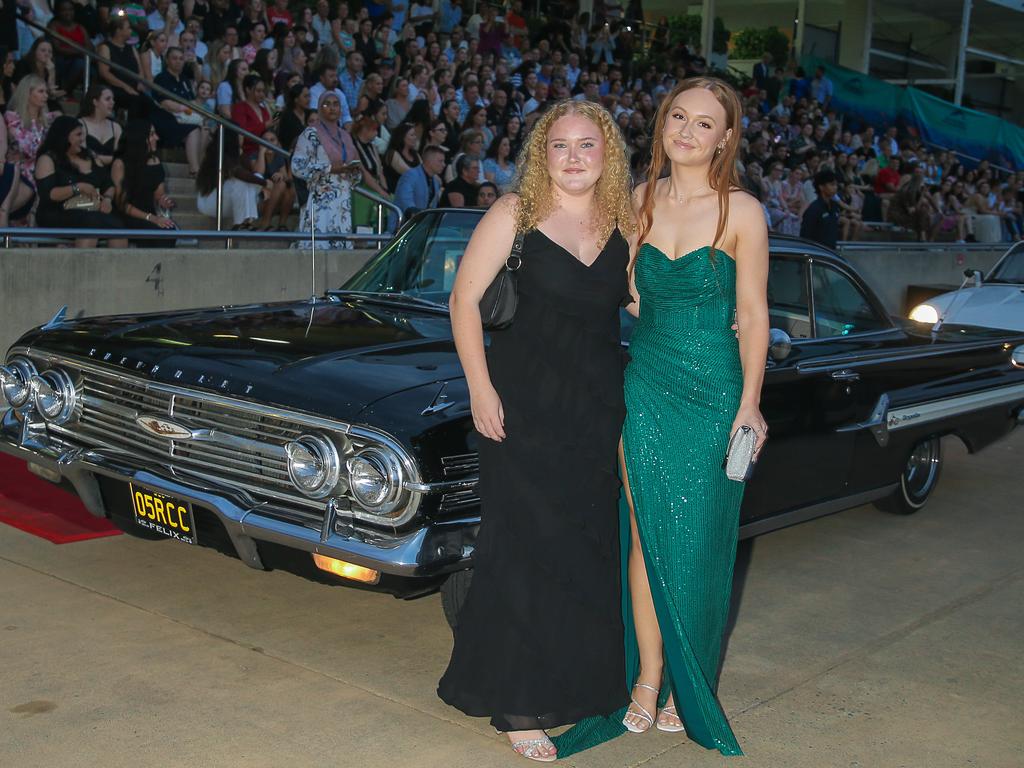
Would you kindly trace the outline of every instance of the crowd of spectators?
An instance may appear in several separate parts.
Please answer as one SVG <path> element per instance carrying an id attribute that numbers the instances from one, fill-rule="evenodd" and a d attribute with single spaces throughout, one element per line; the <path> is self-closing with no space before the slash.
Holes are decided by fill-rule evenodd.
<path id="1" fill-rule="evenodd" d="M 521 0 L 494 5 L 456 0 L 313 0 L 312 5 L 274 0 L 55 0 L 18 0 L 23 12 L 64 40 L 86 47 L 143 78 L 141 84 L 102 62 L 93 69 L 87 93 L 83 56 L 25 25 L 1 24 L 0 79 L 0 140 L 8 150 L 0 185 L 0 225 L 74 221 L 75 227 L 173 228 L 174 199 L 167 193 L 158 147 L 183 149 L 200 213 L 215 215 L 218 151 L 213 122 L 191 106 L 205 107 L 291 154 L 290 158 L 229 131 L 224 146 L 223 214 L 235 229 L 286 230 L 297 205 L 301 231 L 350 232 L 375 220 L 374 205 L 352 191 L 357 187 L 391 200 L 405 213 L 435 206 L 487 206 L 514 184 L 516 154 L 534 121 L 553 103 L 568 97 L 599 102 L 610 111 L 624 134 L 636 182 L 645 177 L 656 106 L 680 78 L 707 73 L 707 61 L 692 47 L 673 41 L 664 22 L 646 36 L 619 0 L 594 2 L 594 14 L 580 13 L 571 0 L 541 4 L 544 15 L 529 20 Z M 811 75 L 765 55 L 741 91 L 744 107 L 740 178 L 762 203 L 772 231 L 826 241 L 860 238 L 868 228 L 909 230 L 919 240 L 1021 239 L 1024 174 L 1002 173 L 984 163 L 968 168 L 951 152 L 933 150 L 895 125 L 878 134 L 860 119 L 832 108 L 833 86 L 822 69 Z M 151 82 L 178 96 L 185 104 L 149 89 Z"/>

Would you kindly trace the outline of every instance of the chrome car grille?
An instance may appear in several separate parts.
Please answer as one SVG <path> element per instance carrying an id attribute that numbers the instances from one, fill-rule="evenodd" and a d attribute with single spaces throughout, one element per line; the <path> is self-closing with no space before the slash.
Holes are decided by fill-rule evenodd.
<path id="1" fill-rule="evenodd" d="M 439 510 L 442 514 L 455 514 L 480 507 L 480 500 L 475 483 L 473 487 L 450 491 L 443 494 L 440 501 Z M 479 459 L 476 453 L 449 456 L 442 458 L 442 470 L 446 479 L 475 479 L 479 473 Z"/>
<path id="2" fill-rule="evenodd" d="M 154 458 L 176 470 L 229 485 L 249 496 L 253 502 L 266 504 L 260 512 L 273 515 L 275 507 L 282 517 L 318 529 L 322 523 L 325 503 L 301 496 L 289 479 L 284 445 L 310 430 L 300 423 L 243 403 L 159 385 L 124 375 L 103 372 L 92 367 L 84 369 L 62 360 L 61 364 L 74 371 L 79 378 L 81 399 L 77 418 L 62 426 L 50 425 L 51 429 L 85 447 L 114 449 Z M 179 421 L 195 429 L 209 431 L 215 438 L 201 441 L 168 439 L 152 435 L 137 425 L 136 418 L 145 414 Z"/>

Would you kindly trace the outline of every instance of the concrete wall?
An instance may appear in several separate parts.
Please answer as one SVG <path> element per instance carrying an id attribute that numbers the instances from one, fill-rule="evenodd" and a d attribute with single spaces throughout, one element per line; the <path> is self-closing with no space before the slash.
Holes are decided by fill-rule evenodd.
<path id="1" fill-rule="evenodd" d="M 0 252 L 0 356 L 23 331 L 48 321 L 61 306 L 68 305 L 69 316 L 139 312 L 292 299 L 311 295 L 311 253 L 288 249 L 189 250 L 185 249 L 80 250 L 69 248 L 15 248 Z M 369 250 L 317 251 L 316 292 L 339 286 L 360 267 L 373 252 Z"/>
<path id="2" fill-rule="evenodd" d="M 0 252 L 0 356 L 23 331 L 48 321 L 59 308 L 67 303 L 70 316 L 152 311 L 303 298 L 311 294 L 311 255 L 307 252 L 286 249 L 274 250 L 79 250 L 68 248 L 18 248 Z M 889 248 L 848 249 L 844 254 L 881 297 L 891 313 L 902 313 L 907 284 L 959 286 L 966 266 L 989 270 L 1005 248 L 968 251 L 951 245 L 927 251 L 893 246 Z M 323 251 L 317 253 L 316 292 L 338 287 L 363 264 L 373 251 Z"/>
<path id="3" fill-rule="evenodd" d="M 894 244 L 891 248 L 859 247 L 844 249 L 842 253 L 874 290 L 891 313 L 903 315 L 909 310 L 904 308 L 907 285 L 929 285 L 958 287 L 964 279 L 964 269 L 975 268 L 987 273 L 1005 251 L 1007 246 L 994 243 L 993 247 L 969 250 L 951 245 L 933 247 L 929 250 L 914 248 L 900 248 Z"/>

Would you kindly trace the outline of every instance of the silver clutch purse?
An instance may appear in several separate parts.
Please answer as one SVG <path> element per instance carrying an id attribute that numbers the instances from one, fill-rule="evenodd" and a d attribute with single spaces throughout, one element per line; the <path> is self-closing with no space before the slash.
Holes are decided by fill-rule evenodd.
<path id="1" fill-rule="evenodd" d="M 728 479 L 741 482 L 747 482 L 752 474 L 754 465 L 754 455 L 757 444 L 757 435 L 750 426 L 742 425 L 731 437 L 723 464 Z"/>

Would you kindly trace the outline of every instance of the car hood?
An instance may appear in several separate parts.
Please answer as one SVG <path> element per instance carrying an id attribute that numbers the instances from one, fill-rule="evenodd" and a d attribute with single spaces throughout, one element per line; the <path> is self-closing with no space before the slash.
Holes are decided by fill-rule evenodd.
<path id="1" fill-rule="evenodd" d="M 991 284 L 980 287 L 974 287 L 939 295 L 930 299 L 926 303 L 934 307 L 941 314 L 946 313 L 945 322 L 961 325 L 988 327 L 1020 331 L 1024 331 L 1024 286 Z"/>
<path id="2" fill-rule="evenodd" d="M 401 302 L 368 298 L 347 298 L 196 310 L 150 315 L 122 315 L 67 321 L 54 328 L 42 328 L 25 335 L 18 343 L 50 352 L 90 358 L 100 364 L 156 381 L 215 392 L 352 421 L 361 411 L 383 397 L 434 382 L 463 377 L 454 346 L 447 313 L 405 306 Z"/>

